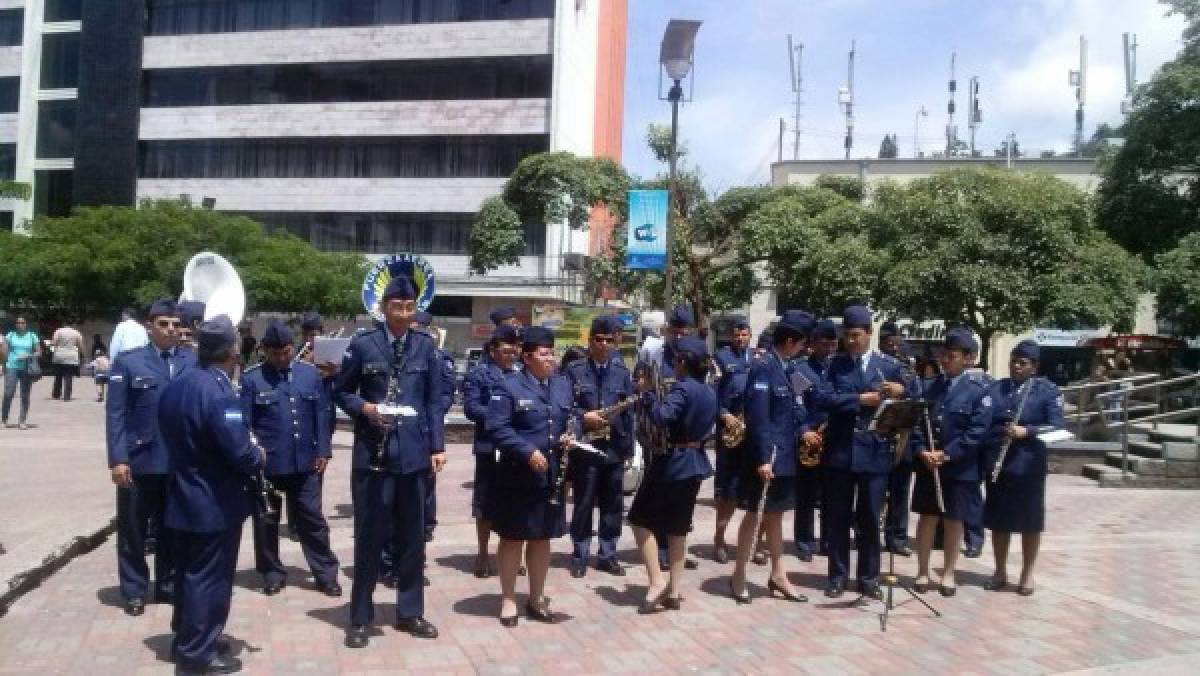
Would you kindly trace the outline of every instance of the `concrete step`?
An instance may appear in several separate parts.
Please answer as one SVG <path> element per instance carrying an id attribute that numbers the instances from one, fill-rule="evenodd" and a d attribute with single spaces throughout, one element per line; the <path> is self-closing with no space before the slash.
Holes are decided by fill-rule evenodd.
<path id="1" fill-rule="evenodd" d="M 1152 441 L 1169 442 L 1196 443 L 1197 437 L 1197 425 L 1193 424 L 1167 423 L 1161 423 L 1153 427 L 1148 425 L 1144 427 Z"/>
<path id="2" fill-rule="evenodd" d="M 1161 459 L 1163 456 L 1163 443 L 1144 440 L 1139 441 L 1131 439 L 1129 443 L 1129 449 L 1130 455 L 1135 455 L 1148 458 L 1157 458 Z"/>
<path id="3" fill-rule="evenodd" d="M 1096 481 L 1105 486 L 1106 481 L 1111 482 L 1112 480 L 1121 481 L 1122 473 L 1120 469 L 1103 463 L 1090 463 L 1084 465 L 1082 469 L 1083 476 Z"/>
<path id="4" fill-rule="evenodd" d="M 1167 461 L 1160 458 L 1148 458 L 1129 454 L 1127 469 L 1140 475 L 1157 476 L 1165 476 Z M 1106 454 L 1106 465 L 1115 468 L 1119 471 L 1122 465 L 1122 453 L 1118 451 L 1111 451 Z"/>

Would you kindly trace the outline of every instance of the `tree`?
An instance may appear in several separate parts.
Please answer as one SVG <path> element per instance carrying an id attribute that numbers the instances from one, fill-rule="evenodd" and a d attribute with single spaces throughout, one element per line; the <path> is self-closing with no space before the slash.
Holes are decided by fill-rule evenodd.
<path id="1" fill-rule="evenodd" d="M 1110 141 L 1121 137 L 1121 131 L 1117 128 L 1113 127 L 1107 123 L 1100 123 L 1089 140 L 1084 143 L 1081 149 L 1081 153 L 1083 157 L 1098 157 L 1116 148 Z"/>
<path id="2" fill-rule="evenodd" d="M 848 199 L 862 201 L 865 196 L 865 187 L 863 182 L 860 178 L 822 174 L 818 176 L 813 184 L 817 187 L 828 189 Z"/>
<path id="3" fill-rule="evenodd" d="M 898 147 L 895 137 L 890 135 L 885 135 L 881 143 L 878 155 L 879 159 L 895 159 L 898 155 Z"/>
<path id="4" fill-rule="evenodd" d="M 1139 87 L 1135 95 L 1134 108 L 1124 126 L 1125 143 L 1105 163 L 1103 177 L 1097 196 L 1097 217 L 1104 230 L 1118 243 L 1150 262 L 1156 254 L 1173 249 L 1185 235 L 1200 230 L 1200 107 L 1196 103 L 1200 98 L 1200 0 L 1166 0 L 1171 12 L 1183 15 L 1187 22 L 1184 34 L 1184 48 L 1175 59 L 1163 65 L 1149 82 Z"/>
<path id="5" fill-rule="evenodd" d="M 885 280 L 876 298 L 877 309 L 918 320 L 939 319 L 967 326 L 980 335 L 984 362 L 992 339 L 997 332 L 1018 333 L 1043 322 L 1062 327 L 1115 325 L 1118 329 L 1131 328 L 1146 270 L 1093 225 L 1087 194 L 1056 178 L 990 168 L 955 170 L 903 186 L 884 185 L 875 194 L 876 205 L 869 226 L 871 245 L 887 253 Z"/>
<path id="6" fill-rule="evenodd" d="M 0 276 L 0 295 L 42 314 L 61 314 L 77 318 L 114 316 L 121 307 L 144 305 L 158 297 L 177 297 L 182 288 L 182 274 L 187 260 L 198 251 L 212 250 L 228 258 L 238 271 L 247 293 L 247 309 L 292 312 L 314 309 L 329 314 L 351 315 L 361 311 L 357 293 L 366 271 L 366 261 L 357 254 L 320 253 L 290 233 L 265 233 L 262 225 L 247 218 L 193 207 L 184 201 L 145 202 L 139 209 L 123 207 L 79 207 L 67 218 L 35 218 L 29 226 L 29 236 L 8 234 L 0 240 L 0 259 L 7 261 Z"/>
<path id="7" fill-rule="evenodd" d="M 1200 233 L 1193 233 L 1184 237 L 1176 248 L 1157 256 L 1154 274 L 1154 284 L 1157 294 L 1157 313 L 1159 318 L 1172 322 L 1177 334 L 1188 336 L 1200 335 Z"/>

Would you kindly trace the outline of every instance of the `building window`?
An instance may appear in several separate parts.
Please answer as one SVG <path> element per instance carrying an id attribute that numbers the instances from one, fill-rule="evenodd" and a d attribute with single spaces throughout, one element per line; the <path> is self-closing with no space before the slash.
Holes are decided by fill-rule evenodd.
<path id="1" fill-rule="evenodd" d="M 7 10 L 0 10 L 0 47 L 7 46 L 18 46 L 22 44 L 24 18 L 23 15 L 23 9 L 9 9 Z"/>
<path id="2" fill-rule="evenodd" d="M 389 101 L 465 100 L 534 98 L 549 98 L 551 91 L 552 59 L 549 55 L 536 56 L 345 63 L 289 64 L 233 67 L 148 70 L 143 73 L 143 106 L 151 107 Z"/>
<path id="3" fill-rule="evenodd" d="M 43 20 L 46 22 L 80 21 L 82 13 L 82 0 L 45 0 L 43 14 L 44 12 Z"/>
<path id="4" fill-rule="evenodd" d="M 147 0 L 147 35 L 163 35 L 378 25 L 414 24 L 469 21 L 550 18 L 554 15 L 554 0 Z"/>
<path id="5" fill-rule="evenodd" d="M 76 121 L 77 103 L 73 100 L 39 102 L 36 156 L 40 158 L 72 158 L 74 153 L 74 133 Z"/>
<path id="6" fill-rule="evenodd" d="M 0 144 L 0 180 L 13 180 L 15 177 L 16 153 L 16 143 L 8 143 L 6 144 Z"/>
<path id="7" fill-rule="evenodd" d="M 10 211 L 0 211 L 0 231 L 5 231 L 12 232 L 14 229 L 14 212 Z"/>
<path id="8" fill-rule="evenodd" d="M 16 113 L 19 109 L 20 77 L 0 77 L 0 114 L 5 113 Z"/>
<path id="9" fill-rule="evenodd" d="M 509 176 L 523 157 L 548 150 L 548 135 L 515 135 L 511 136 L 474 136 L 248 139 L 219 139 L 144 141 L 139 144 L 140 177 L 154 179 L 205 178 L 497 178 Z"/>
<path id="10" fill-rule="evenodd" d="M 80 60 L 80 33 L 51 33 L 43 36 L 41 72 L 40 88 L 45 89 L 76 88 L 78 83 Z"/>
<path id="11" fill-rule="evenodd" d="M 34 207 L 35 215 L 59 218 L 69 216 L 71 211 L 73 187 L 73 170 L 39 170 L 35 172 L 34 189 Z"/>
<path id="12" fill-rule="evenodd" d="M 288 231 L 322 250 L 386 254 L 402 252 L 436 255 L 467 255 L 473 213 L 352 213 L 330 212 L 238 212 L 264 224 L 268 229 Z M 545 230 L 543 225 L 526 227 L 524 255 L 545 255 Z"/>

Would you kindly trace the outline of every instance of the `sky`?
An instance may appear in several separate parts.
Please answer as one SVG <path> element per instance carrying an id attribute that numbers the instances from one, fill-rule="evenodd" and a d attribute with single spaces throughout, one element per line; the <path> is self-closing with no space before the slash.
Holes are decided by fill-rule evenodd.
<path id="1" fill-rule="evenodd" d="M 1089 40 L 1085 130 L 1087 137 L 1101 121 L 1118 125 L 1124 86 L 1122 32 L 1137 34 L 1137 80 L 1142 83 L 1181 49 L 1182 18 L 1165 16 L 1165 6 L 1153 0 L 629 0 L 629 33 L 623 142 L 623 163 L 637 176 L 651 176 L 665 170 L 649 153 L 644 141 L 647 124 L 670 122 L 670 105 L 659 100 L 658 51 L 663 31 L 670 18 L 703 20 L 695 43 L 694 100 L 680 108 L 680 139 L 688 148 L 687 164 L 699 169 L 707 188 L 716 194 L 736 185 L 765 183 L 779 151 L 779 118 L 787 118 L 784 158 L 791 159 L 794 99 L 789 82 L 787 35 L 803 45 L 803 99 L 799 156 L 803 159 L 842 158 L 845 117 L 837 101 L 838 88 L 846 83 L 849 45 L 855 40 L 855 139 L 851 157 L 876 157 L 884 134 L 897 134 L 901 158 L 914 155 L 914 121 L 920 119 L 919 143 L 925 153 L 944 148 L 950 55 L 956 53 L 958 89 L 956 121 L 961 139 L 968 140 L 966 86 L 971 76 L 979 76 L 983 121 L 976 134 L 976 147 L 989 155 L 1012 131 L 1025 153 L 1072 148 L 1076 102 L 1067 72 L 1078 67 L 1080 34 Z M 917 118 L 923 104 L 929 116 Z"/>

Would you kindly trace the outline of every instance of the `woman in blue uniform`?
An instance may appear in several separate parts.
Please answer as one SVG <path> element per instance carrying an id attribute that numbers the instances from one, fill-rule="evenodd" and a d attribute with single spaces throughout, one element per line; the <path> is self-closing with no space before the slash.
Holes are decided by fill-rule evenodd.
<path id="1" fill-rule="evenodd" d="M 990 392 L 995 412 L 990 430 L 988 447 L 989 457 L 984 466 L 989 482 L 984 510 L 984 526 L 992 531 L 996 571 L 984 588 L 998 592 L 1008 585 L 1006 566 L 1012 533 L 1020 533 L 1022 544 L 1022 566 L 1017 593 L 1025 597 L 1034 593 L 1033 574 L 1045 521 L 1045 492 L 1048 470 L 1046 445 L 1037 435 L 1066 427 L 1060 391 L 1051 381 L 1036 377 L 1040 352 L 1036 341 L 1024 340 L 1013 349 L 1009 362 L 1010 377 L 993 383 Z M 990 481 L 1000 450 L 1007 438 L 1009 444 L 996 482 Z"/>
<path id="2" fill-rule="evenodd" d="M 914 589 L 924 593 L 931 584 L 929 566 L 939 518 L 944 528 L 944 564 L 939 590 L 944 597 L 956 594 L 955 572 L 959 553 L 956 543 L 962 542 L 964 521 L 981 504 L 980 483 L 980 453 L 991 419 L 991 407 L 986 384 L 981 379 L 965 373 L 978 352 L 978 343 L 968 330 L 957 328 L 947 331 L 943 351 L 939 358 L 943 373 L 925 389 L 933 435 L 932 440 L 927 437 L 924 425 L 919 426 L 914 452 L 919 461 L 912 502 L 912 511 L 920 515 L 917 528 L 918 568 Z M 938 498 L 939 485 L 941 490 L 941 503 Z"/>
<path id="3" fill-rule="evenodd" d="M 550 541 L 567 533 L 562 496 L 557 491 L 563 451 L 571 441 L 567 431 L 573 404 L 573 391 L 566 377 L 556 374 L 553 332 L 541 327 L 530 327 L 522 332 L 522 370 L 507 374 L 501 386 L 492 390 L 485 428 L 502 456 L 496 469 L 491 510 L 492 529 L 500 538 L 497 556 L 502 592 L 500 619 L 504 627 L 516 627 L 518 619 L 514 588 L 523 553 L 527 564 L 529 583 L 529 595 L 525 608 L 528 618 L 549 623 L 556 622 L 543 593 L 550 559 Z"/>
<path id="4" fill-rule="evenodd" d="M 680 600 L 678 589 L 685 568 L 686 536 L 689 530 L 700 485 L 713 472 L 704 445 L 714 426 L 718 409 L 715 392 L 704 381 L 708 368 L 708 353 L 704 341 L 691 336 L 677 338 L 674 349 L 673 371 L 677 379 L 663 400 L 648 390 L 651 384 L 643 378 L 638 385 L 643 392 L 643 406 L 648 407 L 651 424 L 667 428 L 667 451 L 652 458 L 627 516 L 647 570 L 649 585 L 646 597 L 639 612 L 651 613 L 663 608 L 678 609 Z M 664 579 L 659 563 L 658 550 L 660 537 L 667 540 L 669 578 Z"/>

